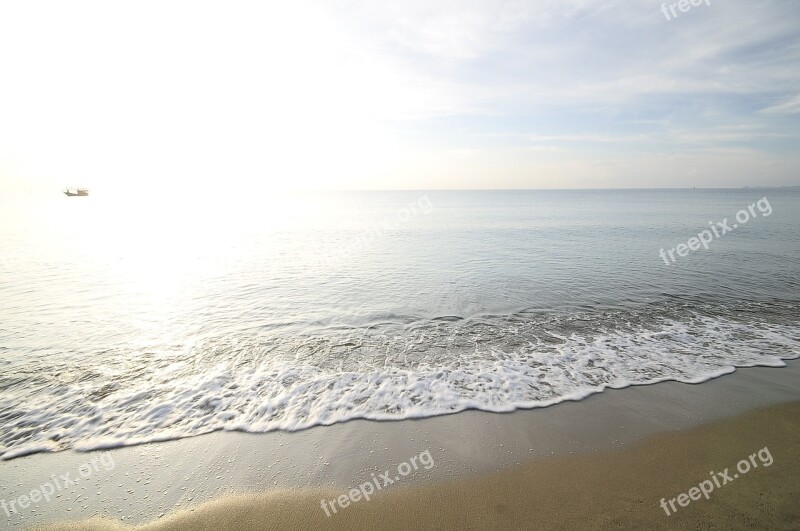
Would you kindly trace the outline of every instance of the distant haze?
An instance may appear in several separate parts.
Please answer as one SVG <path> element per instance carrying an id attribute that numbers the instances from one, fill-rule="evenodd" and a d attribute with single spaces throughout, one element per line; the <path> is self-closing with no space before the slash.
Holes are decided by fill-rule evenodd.
<path id="1" fill-rule="evenodd" d="M 495 2 L 477 1 L 318 1 L 278 2 L 6 2 L 0 5 L 0 191 L 41 192 L 70 185 L 118 191 L 151 186 L 173 191 L 221 187 L 233 194 L 288 189 L 597 188 L 779 186 L 800 184 L 800 2 L 713 0 L 667 18 L 659 1 L 553 0 Z"/>

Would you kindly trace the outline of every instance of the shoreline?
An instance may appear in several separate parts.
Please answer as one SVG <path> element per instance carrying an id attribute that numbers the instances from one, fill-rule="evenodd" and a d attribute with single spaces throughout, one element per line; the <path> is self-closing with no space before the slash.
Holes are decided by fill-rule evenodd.
<path id="1" fill-rule="evenodd" d="M 272 432 L 264 434 L 217 432 L 196 437 L 85 453 L 71 451 L 32 455 L 0 463 L 0 499 L 10 499 L 34 489 L 53 475 L 75 470 L 98 454 L 112 456 L 117 466 L 112 470 L 102 470 L 68 492 L 8 517 L 7 524 L 18 529 L 61 521 L 74 521 L 100 516 L 126 524 L 143 524 L 182 510 L 197 510 L 201 504 L 236 494 L 273 495 L 313 491 L 339 493 L 428 449 L 437 466 L 404 477 L 400 490 L 450 482 L 468 482 L 493 474 L 503 474 L 542 460 L 575 459 L 625 451 L 654 436 L 670 436 L 745 414 L 754 409 L 800 401 L 800 360 L 786 360 L 786 368 L 750 367 L 697 385 L 671 382 L 609 390 L 576 402 L 565 402 L 546 408 L 499 413 L 470 410 L 451 415 L 389 422 L 357 420 L 295 432 Z"/>
<path id="2" fill-rule="evenodd" d="M 472 478 L 392 489 L 367 500 L 356 500 L 332 515 L 322 511 L 318 500 L 338 494 L 332 491 L 306 489 L 224 497 L 190 510 L 181 511 L 136 529 L 156 531 L 215 529 L 530 529 L 574 529 L 590 520 L 597 529 L 614 527 L 659 529 L 686 528 L 789 528 L 800 520 L 800 509 L 795 502 L 800 492 L 800 458 L 796 455 L 795 443 L 800 432 L 800 401 L 764 408 L 688 431 L 659 434 L 625 449 L 577 456 L 538 459 L 502 472 Z M 133 529 L 97 519 L 74 523 L 63 523 L 43 528 L 52 531 L 91 531 L 103 529 Z"/>

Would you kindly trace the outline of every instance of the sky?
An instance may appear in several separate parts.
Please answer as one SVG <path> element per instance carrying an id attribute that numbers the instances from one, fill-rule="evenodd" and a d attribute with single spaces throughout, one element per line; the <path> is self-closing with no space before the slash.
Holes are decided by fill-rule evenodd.
<path id="1" fill-rule="evenodd" d="M 800 5 L 797 1 L 705 0 L 674 17 L 667 2 L 568 0 L 507 1 L 363 0 L 246 2 L 158 1 L 0 2 L 0 190 L 38 192 L 84 185 L 96 192 L 154 187 L 164 190 L 224 190 L 228 193 L 262 193 L 285 189 L 419 189 L 717 187 L 800 185 Z"/>

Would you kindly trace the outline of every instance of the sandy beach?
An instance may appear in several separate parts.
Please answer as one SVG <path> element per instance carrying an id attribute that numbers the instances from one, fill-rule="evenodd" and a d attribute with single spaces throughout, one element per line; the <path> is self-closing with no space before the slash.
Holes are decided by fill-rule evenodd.
<path id="1" fill-rule="evenodd" d="M 146 529 L 369 529 L 373 528 L 474 529 L 567 528 L 592 520 L 600 527 L 701 528 L 789 528 L 799 520 L 796 508 L 798 464 L 795 448 L 800 428 L 800 362 L 793 360 L 784 368 L 748 368 L 697 386 L 672 382 L 608 391 L 579 402 L 567 402 L 553 407 L 502 414 L 469 411 L 447 416 L 397 422 L 356 421 L 289 433 L 248 434 L 221 432 L 193 438 L 94 452 L 67 452 L 33 455 L 0 463 L 3 485 L 0 497 L 8 500 L 35 489 L 53 475 L 77 469 L 96 455 L 112 456 L 115 467 L 95 474 L 48 501 L 11 515 L 7 521 L 15 528 L 106 529 L 112 526 L 142 526 Z M 709 478 L 709 471 L 721 472 L 767 447 L 775 463 L 761 466 L 704 498 L 666 514 L 659 500 L 674 498 Z M 327 517 L 320 500 L 334 500 L 387 471 L 397 476 L 397 466 L 428 450 L 432 466 L 416 468 L 366 499 L 356 500 Z"/>
<path id="2" fill-rule="evenodd" d="M 0 530 L 95 531 L 714 529 L 800 529 L 800 14 L 800 1 L 680 0 L 674 3 L 587 0 L 466 2 L 451 0 L 370 1 L 104 2 L 0 2 Z"/>
<path id="3" fill-rule="evenodd" d="M 180 530 L 249 529 L 577 529 L 590 524 L 597 529 L 796 529 L 800 519 L 798 504 L 800 467 L 795 444 L 800 433 L 800 402 L 759 410 L 687 432 L 656 436 L 623 451 L 537 460 L 507 471 L 474 479 L 398 489 L 364 503 L 356 503 L 329 517 L 316 507 L 320 498 L 330 498 L 337 493 L 322 491 L 302 491 L 231 497 L 206 504 L 189 513 L 185 511 L 140 528 L 155 531 Z M 54 526 L 47 529 L 58 530 L 128 529 L 98 520 L 90 522 Z M 709 471 L 715 472 L 717 488 L 709 477 Z M 665 510 L 659 505 L 659 498 L 666 498 Z M 706 498 L 698 485 L 705 487 Z"/>

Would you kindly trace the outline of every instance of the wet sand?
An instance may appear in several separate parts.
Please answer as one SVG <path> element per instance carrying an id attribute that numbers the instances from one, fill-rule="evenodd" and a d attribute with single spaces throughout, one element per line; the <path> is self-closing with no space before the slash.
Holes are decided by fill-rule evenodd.
<path id="1" fill-rule="evenodd" d="M 501 414 L 471 411 L 445 416 L 395 422 L 355 421 L 290 433 L 249 434 L 223 431 L 198 437 L 88 453 L 68 452 L 32 455 L 0 463 L 0 498 L 10 500 L 31 490 L 55 474 L 73 471 L 97 455 L 114 458 L 114 470 L 102 470 L 59 496 L 3 518 L 8 528 L 22 529 L 60 522 L 104 518 L 100 529 L 116 525 L 186 525 L 200 514 L 208 529 L 291 529 L 339 526 L 383 528 L 402 526 L 484 528 L 568 527 L 577 517 L 593 519 L 603 526 L 670 526 L 693 514 L 692 527 L 726 522 L 723 512 L 731 510 L 738 525 L 769 516 L 778 528 L 797 517 L 783 503 L 786 493 L 796 497 L 796 481 L 784 480 L 784 470 L 796 474 L 797 406 L 786 406 L 800 400 L 800 360 L 792 360 L 783 368 L 748 368 L 696 386 L 672 382 L 607 391 L 579 402 L 569 402 L 548 408 Z M 721 470 L 767 446 L 776 462 L 770 467 L 761 467 L 719 491 L 719 499 L 695 501 L 668 518 L 657 502 L 686 491 L 708 477 L 709 470 Z M 327 519 L 320 505 L 321 498 L 331 499 L 428 449 L 436 466 L 417 470 L 366 501 L 355 503 Z M 751 414 L 756 408 L 767 408 L 770 422 L 760 420 L 765 413 Z"/>
<path id="2" fill-rule="evenodd" d="M 800 459 L 796 447 L 800 436 L 800 402 L 755 411 L 694 430 L 655 436 L 626 450 L 560 458 L 538 459 L 500 473 L 469 479 L 381 491 L 369 501 L 361 499 L 327 517 L 320 505 L 321 498 L 331 499 L 342 492 L 302 490 L 232 497 L 211 502 L 190 512 L 181 512 L 141 528 L 146 530 L 283 529 L 576 529 L 591 523 L 592 528 L 795 529 L 800 525 Z M 98 522 L 56 526 L 49 529 L 111 529 L 109 522 Z M 708 500 L 696 487 L 707 479 Z M 709 471 L 714 471 L 719 487 L 711 483 Z M 659 503 L 665 497 L 666 511 Z"/>

